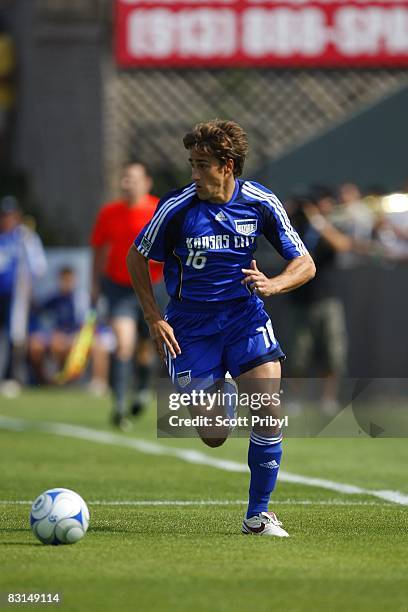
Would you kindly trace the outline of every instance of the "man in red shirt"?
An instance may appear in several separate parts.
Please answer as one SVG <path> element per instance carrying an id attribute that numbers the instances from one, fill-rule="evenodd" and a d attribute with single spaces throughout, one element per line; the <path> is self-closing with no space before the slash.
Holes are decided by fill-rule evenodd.
<path id="1" fill-rule="evenodd" d="M 145 165 L 139 162 L 130 162 L 124 166 L 121 182 L 122 199 L 104 205 L 99 212 L 91 236 L 91 244 L 93 253 L 91 300 L 94 305 L 101 294 L 105 297 L 108 305 L 110 323 L 116 338 L 116 348 L 111 361 L 110 382 L 114 400 L 113 423 L 124 429 L 128 423 L 127 418 L 126 399 L 132 368 L 137 335 L 138 321 L 142 339 L 138 347 L 139 356 L 138 386 L 140 391 L 146 387 L 152 360 L 148 330 L 144 334 L 145 326 L 143 316 L 132 288 L 126 265 L 126 255 L 135 237 L 152 217 L 159 199 L 151 194 L 152 180 Z M 159 284 L 162 280 L 162 263 L 151 262 L 150 272 L 154 283 Z M 137 403 L 133 412 L 137 412 Z"/>

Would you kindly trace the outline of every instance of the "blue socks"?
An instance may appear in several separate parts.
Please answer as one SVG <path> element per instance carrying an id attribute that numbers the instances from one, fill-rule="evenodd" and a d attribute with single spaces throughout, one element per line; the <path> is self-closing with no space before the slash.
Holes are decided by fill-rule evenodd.
<path id="1" fill-rule="evenodd" d="M 272 491 L 274 490 L 278 474 L 282 453 L 282 444 L 281 446 L 282 435 L 280 434 L 275 437 L 269 438 L 258 435 L 252 431 L 250 438 L 248 454 L 248 463 L 251 473 L 249 493 L 249 500 L 246 518 L 250 518 L 261 512 L 268 512 L 268 505 Z"/>

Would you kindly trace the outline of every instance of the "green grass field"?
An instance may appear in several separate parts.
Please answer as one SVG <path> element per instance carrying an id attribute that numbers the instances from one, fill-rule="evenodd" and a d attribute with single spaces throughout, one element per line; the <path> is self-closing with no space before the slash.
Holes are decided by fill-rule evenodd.
<path id="1" fill-rule="evenodd" d="M 14 400 L 0 399 L 1 480 L 0 507 L 0 589 L 3 606 L 7 592 L 61 592 L 63 610 L 219 611 L 320 610 L 408 611 L 408 506 L 391 502 L 371 492 L 386 490 L 408 495 L 408 447 L 405 439 L 287 439 L 282 472 L 357 486 L 364 491 L 350 494 L 317 486 L 315 482 L 280 482 L 271 505 L 291 535 L 290 539 L 260 538 L 240 535 L 240 530 L 249 478 L 244 471 L 230 471 L 203 463 L 201 456 L 246 463 L 247 441 L 232 439 L 219 449 L 209 449 L 196 440 L 156 440 L 154 410 L 140 417 L 131 433 L 115 433 L 108 427 L 109 401 L 95 399 L 79 391 L 31 391 Z M 84 540 L 73 546 L 46 547 L 35 540 L 27 523 L 31 500 L 44 490 L 57 486 L 72 488 L 85 497 L 91 512 L 90 528 Z M 143 447 L 140 440 L 152 443 Z"/>

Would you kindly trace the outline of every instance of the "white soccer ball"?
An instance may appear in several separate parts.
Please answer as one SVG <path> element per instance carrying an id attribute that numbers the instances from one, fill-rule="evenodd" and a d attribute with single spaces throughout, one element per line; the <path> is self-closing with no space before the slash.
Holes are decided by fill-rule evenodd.
<path id="1" fill-rule="evenodd" d="M 57 545 L 62 544 L 71 544 L 76 542 L 83 538 L 88 528 L 90 516 L 88 508 L 85 502 L 80 495 L 71 490 L 63 488 L 54 488 L 46 491 L 36 498 L 32 506 L 30 516 L 30 525 L 34 534 L 39 540 L 45 544 Z"/>

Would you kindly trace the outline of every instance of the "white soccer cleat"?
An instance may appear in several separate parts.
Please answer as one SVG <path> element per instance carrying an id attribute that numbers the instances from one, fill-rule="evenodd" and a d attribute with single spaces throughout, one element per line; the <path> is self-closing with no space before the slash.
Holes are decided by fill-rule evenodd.
<path id="1" fill-rule="evenodd" d="M 244 518 L 242 525 L 242 533 L 248 535 L 261 535 L 281 537 L 289 537 L 289 534 L 282 528 L 282 524 L 273 512 L 262 512 L 248 519 Z"/>

